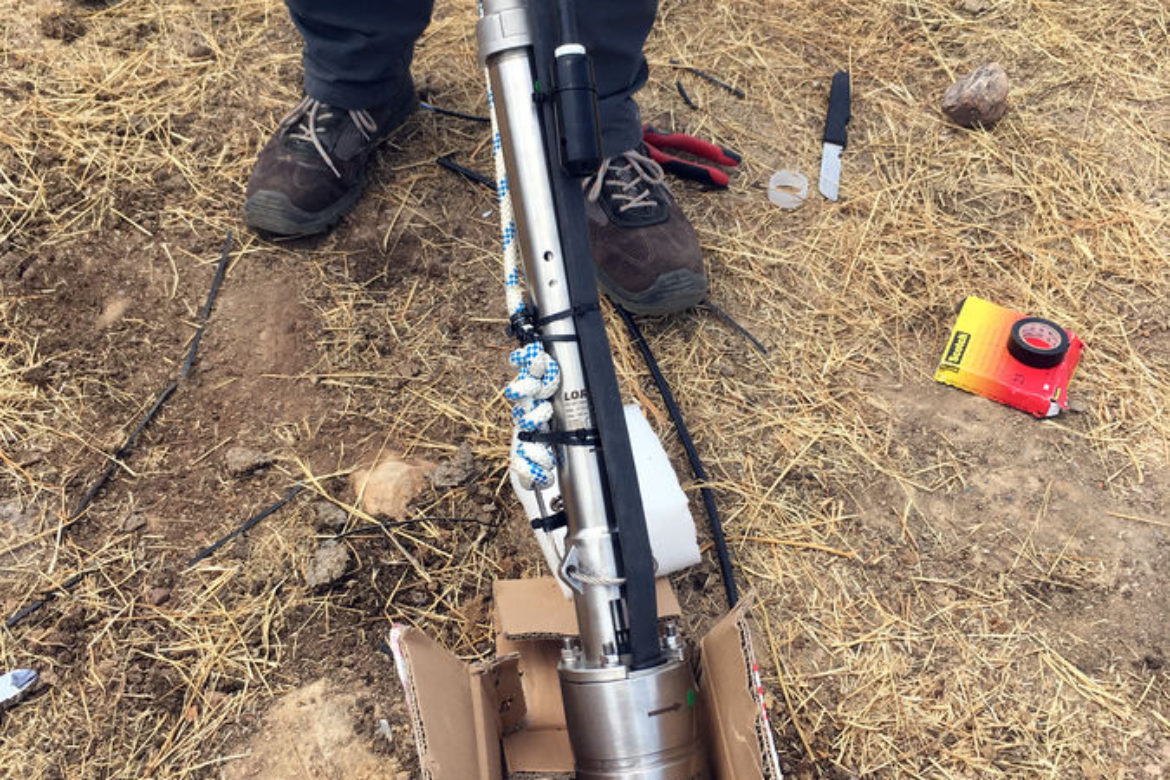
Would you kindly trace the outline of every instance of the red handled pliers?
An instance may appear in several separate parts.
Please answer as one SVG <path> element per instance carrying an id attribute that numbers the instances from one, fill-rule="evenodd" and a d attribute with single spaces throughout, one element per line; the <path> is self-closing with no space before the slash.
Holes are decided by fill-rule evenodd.
<path id="1" fill-rule="evenodd" d="M 651 158 L 661 165 L 664 170 L 681 178 L 693 180 L 721 190 L 729 185 L 729 175 L 718 168 L 690 161 L 667 153 L 666 149 L 681 151 L 695 157 L 729 167 L 737 166 L 742 160 L 740 155 L 724 147 L 681 133 L 664 133 L 649 125 L 643 125 L 643 141 Z"/>

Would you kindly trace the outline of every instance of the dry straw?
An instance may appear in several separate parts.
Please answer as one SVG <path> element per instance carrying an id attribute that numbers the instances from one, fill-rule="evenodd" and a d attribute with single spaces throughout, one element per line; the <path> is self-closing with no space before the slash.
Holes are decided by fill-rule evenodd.
<path id="1" fill-rule="evenodd" d="M 665 0 L 648 48 L 652 78 L 640 98 L 646 120 L 721 141 L 746 158 L 726 194 L 676 188 L 706 250 L 714 299 L 771 348 L 763 357 L 716 318 L 698 313 L 645 324 L 718 490 L 742 585 L 760 594 L 756 625 L 784 760 L 796 777 L 1155 777 L 1167 771 L 1170 699 L 1165 670 L 1166 537 L 1170 370 L 1166 299 L 1170 298 L 1170 15 L 1160 2 Z M 7 613 L 82 570 L 93 574 L 22 629 L 0 635 L 0 667 L 36 666 L 51 684 L 0 722 L 0 765 L 22 777 L 209 777 L 240 752 L 272 697 L 335 666 L 386 663 L 372 647 L 390 619 L 416 623 L 471 658 L 490 650 L 487 597 L 493 577 L 536 574 L 538 557 L 505 487 L 504 337 L 491 196 L 432 165 L 443 153 L 485 171 L 491 160 L 482 125 L 428 114 L 413 118 L 379 157 L 367 198 L 332 237 L 300 247 L 246 237 L 223 294 L 269 277 L 293 284 L 307 356 L 299 365 L 264 368 L 256 387 L 301 404 L 224 407 L 216 401 L 251 380 L 223 373 L 230 322 L 212 316 L 198 401 L 177 402 L 76 538 L 55 533 L 78 488 L 137 416 L 189 336 L 225 229 L 237 226 L 242 182 L 277 117 L 300 96 L 297 39 L 278 0 L 126 0 L 115 4 L 0 0 L 0 404 L 0 498 L 0 601 Z M 419 514 L 501 520 L 503 530 L 429 524 L 394 531 L 392 543 L 351 537 L 355 571 L 348 589 L 311 594 L 300 576 L 316 541 L 308 499 L 290 506 L 191 571 L 179 564 L 299 479 L 349 510 L 347 528 L 365 524 L 338 476 L 383 447 L 441 460 L 465 440 L 482 466 L 474 484 L 424 494 Z M 958 303 L 969 293 L 1054 319 L 1079 332 L 1089 345 L 1073 389 L 1084 412 L 1041 425 L 929 380 Z M 839 205 L 813 198 L 796 213 L 772 208 L 763 188 L 774 169 L 816 170 L 829 78 L 842 67 L 853 71 L 854 109 Z M 415 70 L 431 102 L 474 114 L 485 110 L 472 36 L 473 3 L 440 2 Z M 937 104 L 950 79 L 992 59 L 1012 75 L 1011 113 L 991 132 L 949 126 Z M 614 322 L 615 360 L 628 395 L 643 402 L 674 456 L 682 456 L 634 348 Z M 228 480 L 216 466 L 227 443 L 251 435 L 280 455 L 281 467 L 246 484 Z M 62 340 L 64 311 L 86 322 L 122 287 L 156 302 L 90 339 Z M 720 612 L 717 578 L 698 572 L 676 582 L 697 632 Z M 745 90 L 744 100 L 672 66 L 674 59 Z M 136 532 L 126 518 L 158 506 L 162 513 Z M 681 79 L 700 111 L 681 104 L 674 82 Z M 1120 597 L 1148 561 L 1141 591 Z"/>

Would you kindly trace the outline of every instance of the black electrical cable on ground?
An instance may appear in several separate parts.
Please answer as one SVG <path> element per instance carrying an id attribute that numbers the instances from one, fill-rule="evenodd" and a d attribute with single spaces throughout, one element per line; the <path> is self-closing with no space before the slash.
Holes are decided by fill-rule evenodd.
<path id="1" fill-rule="evenodd" d="M 641 354 L 663 399 L 686 453 L 695 477 L 703 483 L 708 481 L 708 476 L 671 390 L 643 334 L 630 313 L 619 306 L 616 308 L 633 340 Z M 739 597 L 723 527 L 712 490 L 704 484 L 699 489 L 707 515 L 729 607 L 733 607 L 738 603 Z"/>
<path id="2" fill-rule="evenodd" d="M 305 489 L 303 485 L 295 485 L 282 498 L 250 517 L 234 530 L 196 553 L 187 563 L 188 568 L 207 558 L 227 543 L 245 533 L 261 521 L 278 510 L 297 496 Z"/>
<path id="3" fill-rule="evenodd" d="M 186 355 L 178 379 L 171 382 L 160 392 L 151 406 L 122 444 L 108 459 L 103 471 L 82 497 L 75 509 L 62 524 L 57 535 L 61 538 L 80 522 L 85 512 L 114 475 L 121 463 L 133 450 L 138 438 L 161 411 L 162 407 L 174 394 L 182 380 L 186 379 L 195 360 L 204 330 L 224 276 L 233 245 L 233 232 L 228 230 L 207 299 L 200 313 L 198 326 Z M 94 570 L 86 569 L 70 577 L 54 590 L 44 593 L 41 598 L 29 604 L 12 615 L 5 622 L 5 627 L 10 628 L 38 610 L 61 593 L 67 592 Z"/>

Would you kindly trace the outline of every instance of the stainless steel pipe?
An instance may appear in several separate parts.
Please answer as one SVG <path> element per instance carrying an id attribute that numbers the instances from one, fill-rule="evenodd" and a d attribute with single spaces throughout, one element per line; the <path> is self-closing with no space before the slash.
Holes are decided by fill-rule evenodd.
<path id="1" fill-rule="evenodd" d="M 596 447 L 570 446 L 563 448 L 558 474 L 568 520 L 567 557 L 576 568 L 575 601 L 580 643 L 570 643 L 563 652 L 559 673 L 568 729 L 577 768 L 577 780 L 707 780 L 708 770 L 696 713 L 693 674 L 676 633 L 669 629 L 660 641 L 667 661 L 647 669 L 633 670 L 620 651 L 627 613 L 618 577 L 617 543 L 606 512 L 603 463 Z M 534 100 L 533 35 L 525 0 L 483 0 L 484 15 L 477 29 L 481 59 L 487 70 L 517 226 L 517 233 L 530 297 L 542 315 L 570 310 L 571 305 L 540 111 Z M 551 341 L 547 347 L 562 367 L 562 385 L 552 405 L 559 431 L 594 428 L 583 363 L 576 341 Z M 560 337 L 576 334 L 572 317 L 553 321 L 543 327 L 544 335 Z"/>

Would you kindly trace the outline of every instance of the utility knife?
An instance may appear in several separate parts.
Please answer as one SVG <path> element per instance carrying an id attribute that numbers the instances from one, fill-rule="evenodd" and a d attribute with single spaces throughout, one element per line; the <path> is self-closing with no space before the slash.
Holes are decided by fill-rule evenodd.
<path id="1" fill-rule="evenodd" d="M 851 118 L 850 74 L 842 70 L 833 76 L 829 98 L 829 104 L 823 139 L 821 168 L 818 187 L 822 195 L 830 201 L 838 201 L 842 152 L 847 144 L 846 126 Z"/>
<path id="2" fill-rule="evenodd" d="M 15 704 L 32 688 L 38 677 L 35 671 L 27 669 L 17 669 L 0 676 L 0 710 L 3 710 Z"/>

